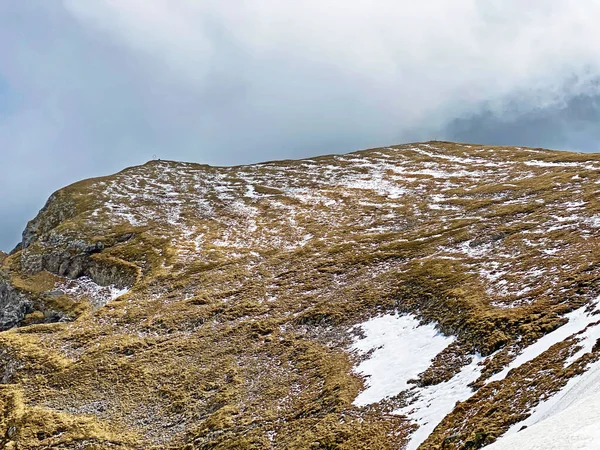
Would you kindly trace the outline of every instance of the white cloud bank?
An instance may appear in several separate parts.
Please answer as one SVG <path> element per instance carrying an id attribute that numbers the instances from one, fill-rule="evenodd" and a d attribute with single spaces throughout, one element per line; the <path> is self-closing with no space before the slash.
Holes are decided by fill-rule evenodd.
<path id="1" fill-rule="evenodd" d="M 341 84 L 354 89 L 356 97 L 366 97 L 402 122 L 404 128 L 443 123 L 453 111 L 454 116 L 469 112 L 484 102 L 495 111 L 506 112 L 508 101 L 519 99 L 519 108 L 544 108 L 564 105 L 572 95 L 599 93 L 595 82 L 600 73 L 600 30 L 597 25 L 600 14 L 600 2 L 596 0 L 454 0 L 395 1 L 391 0 L 296 0 L 208 0 L 92 0 L 88 1 L 64 0 L 65 7 L 82 23 L 106 34 L 123 45 L 153 55 L 157 70 L 167 70 L 201 90 L 211 66 L 216 64 L 223 37 L 236 46 L 255 63 L 249 67 L 239 67 L 241 77 L 262 94 L 277 94 L 273 86 L 263 85 L 264 77 L 256 76 L 257 66 L 281 66 L 295 77 Z"/>

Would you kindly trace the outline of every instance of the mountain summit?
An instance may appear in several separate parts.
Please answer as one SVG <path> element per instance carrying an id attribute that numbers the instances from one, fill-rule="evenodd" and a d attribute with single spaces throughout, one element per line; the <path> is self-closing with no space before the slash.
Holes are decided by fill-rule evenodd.
<path id="1" fill-rule="evenodd" d="M 156 160 L 110 176 L 82 181 L 56 192 L 23 232 L 23 240 L 10 255 L 0 253 L 0 444 L 9 449 L 459 449 L 561 449 L 576 441 L 584 448 L 598 448 L 600 373 L 600 155 L 437 142 L 372 149 L 348 154 L 234 167 L 220 167 Z"/>

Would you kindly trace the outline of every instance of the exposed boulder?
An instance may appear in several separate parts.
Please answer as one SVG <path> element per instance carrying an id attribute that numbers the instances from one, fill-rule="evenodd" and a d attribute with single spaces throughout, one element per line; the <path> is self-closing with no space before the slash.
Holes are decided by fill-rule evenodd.
<path id="1" fill-rule="evenodd" d="M 0 330 L 5 330 L 16 326 L 22 322 L 26 315 L 33 311 L 33 301 L 23 293 L 11 286 L 5 276 L 0 271 Z"/>

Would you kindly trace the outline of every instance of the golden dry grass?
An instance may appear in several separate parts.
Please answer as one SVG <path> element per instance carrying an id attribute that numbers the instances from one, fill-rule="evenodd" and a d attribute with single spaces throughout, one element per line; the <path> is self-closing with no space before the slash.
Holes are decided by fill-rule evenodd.
<path id="1" fill-rule="evenodd" d="M 0 334 L 0 372 L 5 374 L 0 397 L 5 413 L 0 425 L 0 436 L 20 449 L 49 448 L 396 449 L 405 443 L 413 426 L 408 418 L 391 414 L 384 403 L 360 408 L 351 404 L 364 383 L 352 370 L 357 358 L 346 351 L 354 336 L 347 330 L 370 317 L 389 311 L 409 312 L 457 337 L 458 341 L 439 356 L 417 382 L 434 385 L 453 376 L 472 352 L 495 356 L 488 360 L 476 393 L 443 421 L 422 448 L 477 448 L 492 440 L 526 413 L 541 393 L 559 389 L 573 373 L 557 368 L 576 343 L 570 342 L 522 368 L 506 382 L 483 386 L 483 380 L 509 363 L 512 352 L 563 324 L 562 314 L 589 301 L 597 293 L 600 253 L 595 237 L 595 216 L 600 213 L 595 181 L 600 170 L 600 156 L 435 142 L 363 151 L 345 155 L 231 168 L 157 161 L 107 177 L 79 182 L 56 193 L 31 226 L 32 245 L 8 257 L 0 255 L 1 269 L 12 285 L 35 300 L 35 309 L 20 327 Z M 43 263 L 54 254 L 67 261 L 100 242 L 103 250 L 87 255 L 88 275 L 107 282 L 133 286 L 130 293 L 98 309 L 80 297 L 47 295 L 63 278 L 45 271 L 28 271 L 30 261 Z M 552 384 L 533 377 L 528 395 L 516 390 L 530 369 L 553 371 Z M 60 311 L 69 322 L 43 324 L 46 310 Z M 567 202 L 586 202 L 569 211 Z M 519 403 L 505 401 L 519 393 Z"/>

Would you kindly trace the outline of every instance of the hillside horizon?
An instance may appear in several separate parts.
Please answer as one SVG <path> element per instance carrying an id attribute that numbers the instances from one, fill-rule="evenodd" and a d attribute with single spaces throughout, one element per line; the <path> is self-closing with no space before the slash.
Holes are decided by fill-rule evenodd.
<path id="1" fill-rule="evenodd" d="M 0 254 L 0 413 L 0 442 L 8 448 L 227 449 L 473 449 L 513 442 L 520 428 L 530 429 L 523 437 L 567 414 L 575 401 L 586 402 L 576 421 L 599 423 L 593 414 L 599 360 L 600 230 L 600 154 L 431 141 L 301 159 L 222 167 L 157 159 L 107 176 L 79 181 L 53 193 L 40 213 L 27 224 L 20 244 L 10 255 Z"/>

